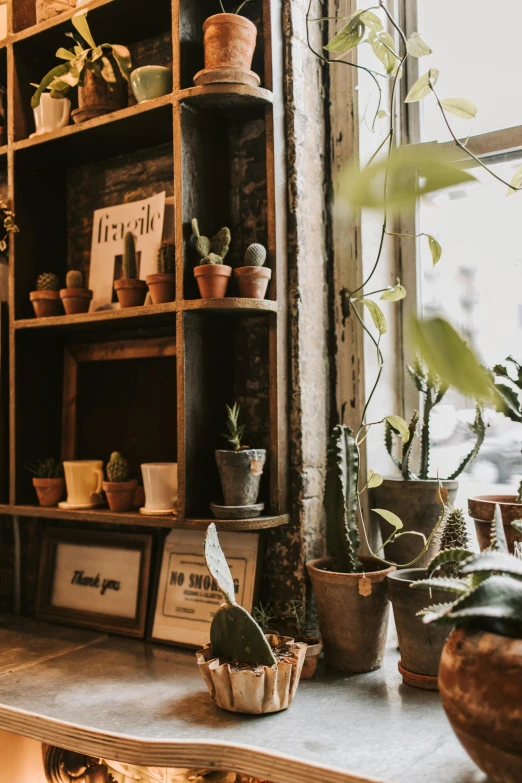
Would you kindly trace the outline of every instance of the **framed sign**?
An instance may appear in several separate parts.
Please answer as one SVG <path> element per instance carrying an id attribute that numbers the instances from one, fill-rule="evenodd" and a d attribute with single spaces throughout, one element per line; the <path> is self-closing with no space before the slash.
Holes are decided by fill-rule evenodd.
<path id="1" fill-rule="evenodd" d="M 116 533 L 47 527 L 45 531 L 40 562 L 36 615 L 38 619 L 140 637 L 145 635 L 146 614 L 152 545 L 152 536 L 143 534 Z"/>
<path id="2" fill-rule="evenodd" d="M 204 531 L 174 530 L 165 539 L 151 639 L 155 641 L 167 641 L 178 645 L 200 647 L 209 642 L 210 623 L 214 614 L 223 602 L 223 597 L 209 573 L 204 558 Z M 220 532 L 220 540 L 233 576 L 237 602 L 251 612 L 255 594 L 259 541 L 259 533 L 248 533 Z"/>

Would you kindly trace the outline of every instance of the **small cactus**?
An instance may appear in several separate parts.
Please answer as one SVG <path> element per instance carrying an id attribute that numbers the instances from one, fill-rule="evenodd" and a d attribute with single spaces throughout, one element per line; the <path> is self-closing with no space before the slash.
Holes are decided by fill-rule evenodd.
<path id="1" fill-rule="evenodd" d="M 245 252 L 243 266 L 247 266 L 262 267 L 266 261 L 267 253 L 266 249 L 262 244 L 254 243 L 249 246 Z"/>
<path id="2" fill-rule="evenodd" d="M 59 291 L 60 287 L 60 284 L 58 276 L 52 273 L 44 273 L 39 276 L 37 280 L 36 286 L 37 290 L 42 291 L 46 290 L 51 291 Z"/>
<path id="3" fill-rule="evenodd" d="M 111 455 L 106 467 L 107 480 L 110 482 L 128 482 L 130 474 L 129 465 L 127 460 L 123 458 L 119 452 L 113 452 Z"/>
<path id="4" fill-rule="evenodd" d="M 126 232 L 124 240 L 124 250 L 122 267 L 123 271 L 122 277 L 125 279 L 137 279 L 136 241 L 132 232 Z"/>
<path id="5" fill-rule="evenodd" d="M 72 270 L 67 273 L 66 278 L 66 288 L 74 288 L 76 289 L 84 287 L 82 272 L 74 270 Z"/>
<path id="6" fill-rule="evenodd" d="M 231 235 L 230 230 L 226 227 L 221 228 L 215 236 L 210 239 L 200 234 L 197 218 L 192 220 L 192 231 L 195 238 L 195 247 L 201 259 L 200 264 L 222 264 L 229 250 L 231 239 Z"/>
<path id="7" fill-rule="evenodd" d="M 175 272 L 175 248 L 173 242 L 163 242 L 158 251 L 158 271 L 161 273 L 171 274 Z"/>
<path id="8" fill-rule="evenodd" d="M 240 406 L 236 401 L 232 407 L 226 404 L 227 420 L 227 433 L 222 433 L 221 437 L 225 438 L 235 451 L 241 451 L 242 447 L 242 440 L 245 428 L 245 424 L 241 425 L 239 423 Z"/>

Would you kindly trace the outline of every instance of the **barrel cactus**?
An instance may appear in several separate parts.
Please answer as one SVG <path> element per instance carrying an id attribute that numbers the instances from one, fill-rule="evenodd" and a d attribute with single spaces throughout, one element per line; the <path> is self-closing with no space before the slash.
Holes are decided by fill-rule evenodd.
<path id="1" fill-rule="evenodd" d="M 171 274 L 175 273 L 175 247 L 173 243 L 167 241 L 162 243 L 158 251 L 158 270 L 160 273 Z"/>
<path id="2" fill-rule="evenodd" d="M 59 291 L 60 287 L 59 279 L 57 275 L 52 273 L 42 273 L 37 279 L 36 288 L 40 291 Z"/>
<path id="3" fill-rule="evenodd" d="M 243 264 L 243 266 L 248 266 L 259 267 L 263 266 L 266 260 L 267 254 L 266 248 L 262 245 L 257 243 L 252 244 L 246 249 Z"/>
<path id="4" fill-rule="evenodd" d="M 113 452 L 110 457 L 110 459 L 106 467 L 107 480 L 110 482 L 117 482 L 117 483 L 129 481 L 130 473 L 128 461 L 122 457 L 122 455 L 118 452 Z"/>
<path id="5" fill-rule="evenodd" d="M 123 272 L 123 278 L 128 279 L 137 279 L 138 274 L 137 269 L 136 244 L 134 234 L 131 232 L 126 232 L 124 240 L 124 250 L 122 266 Z"/>
<path id="6" fill-rule="evenodd" d="M 81 272 L 76 270 L 72 270 L 67 273 L 66 278 L 66 288 L 83 288 L 84 285 L 83 280 L 83 276 Z"/>
<path id="7" fill-rule="evenodd" d="M 226 227 L 221 228 L 214 237 L 210 239 L 200 234 L 198 223 L 197 219 L 192 219 L 192 232 L 195 239 L 195 247 L 201 259 L 200 264 L 222 264 L 229 250 L 231 239 L 231 235 L 230 230 Z"/>

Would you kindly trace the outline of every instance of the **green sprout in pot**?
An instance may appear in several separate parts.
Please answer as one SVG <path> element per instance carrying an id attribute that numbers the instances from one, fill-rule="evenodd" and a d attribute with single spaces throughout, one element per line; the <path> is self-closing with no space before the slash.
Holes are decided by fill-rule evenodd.
<path id="1" fill-rule="evenodd" d="M 245 424 L 239 424 L 240 406 L 236 401 L 232 406 L 226 405 L 227 419 L 226 425 L 227 427 L 227 432 L 221 435 L 232 447 L 234 451 L 239 451 L 250 448 L 242 444 L 243 437 L 245 428 Z"/>
<path id="2" fill-rule="evenodd" d="M 34 463 L 26 463 L 26 469 L 37 478 L 46 479 L 53 479 L 60 478 L 62 474 L 62 463 L 53 457 L 49 457 L 44 459 L 39 459 Z"/>

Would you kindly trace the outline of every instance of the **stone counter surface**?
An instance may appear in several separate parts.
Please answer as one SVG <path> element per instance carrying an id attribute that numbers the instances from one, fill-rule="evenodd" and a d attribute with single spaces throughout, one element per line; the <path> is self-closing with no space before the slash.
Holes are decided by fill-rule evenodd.
<path id="1" fill-rule="evenodd" d="M 76 751 L 134 764 L 164 766 L 215 766 L 265 778 L 273 783 L 346 783 L 369 780 L 390 783 L 487 783 L 484 777 L 470 761 L 452 733 L 436 693 L 420 691 L 403 685 L 397 669 L 398 654 L 392 641 L 382 670 L 364 675 L 346 675 L 319 668 L 316 680 L 301 682 L 295 700 L 286 712 L 259 717 L 245 716 L 224 712 L 212 703 L 197 668 L 193 652 L 77 630 L 65 629 L 25 620 L 1 619 L 0 624 L 0 729 Z"/>

